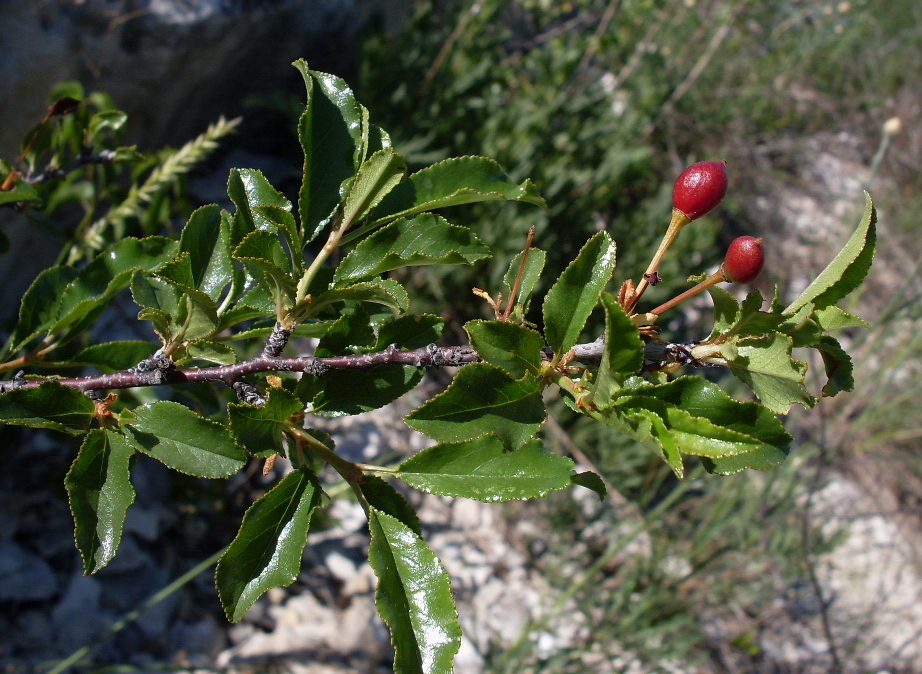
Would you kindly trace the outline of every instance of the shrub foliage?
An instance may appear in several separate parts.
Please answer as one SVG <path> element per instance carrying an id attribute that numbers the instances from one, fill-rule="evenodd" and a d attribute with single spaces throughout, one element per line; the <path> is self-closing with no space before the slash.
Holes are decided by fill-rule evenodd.
<path id="1" fill-rule="evenodd" d="M 605 230 L 592 235 L 563 270 L 546 269 L 547 253 L 521 231 L 522 247 L 497 288 L 474 290 L 495 312 L 495 318 L 466 323 L 467 345 L 441 345 L 442 318 L 410 311 L 410 294 L 391 273 L 410 266 L 471 264 L 492 254 L 474 230 L 448 222 L 442 209 L 476 202 L 505 201 L 536 209 L 546 205 L 532 182 L 512 180 L 495 161 L 477 155 L 446 159 L 413 172 L 343 81 L 297 62 L 308 96 L 296 130 L 304 156 L 303 181 L 294 204 L 255 169 L 234 168 L 227 179 L 231 211 L 210 204 L 194 211 L 179 234 L 130 237 L 108 230 L 113 241 L 97 253 L 88 245 L 77 248 L 91 259 L 81 266 L 71 254 L 39 275 L 23 297 L 19 317 L 0 355 L 0 423 L 57 430 L 83 440 L 65 481 L 86 574 L 100 570 L 116 556 L 127 510 L 134 499 L 130 470 L 133 457 L 143 453 L 182 473 L 203 478 L 229 477 L 253 457 L 287 456 L 293 469 L 250 506 L 216 570 L 217 593 L 229 619 L 238 621 L 265 591 L 296 579 L 314 513 L 330 501 L 318 476 L 325 464 L 339 472 L 367 513 L 371 541 L 368 558 L 378 577 L 377 608 L 391 630 L 397 672 L 448 671 L 461 640 L 447 572 L 423 539 L 418 518 L 395 482 L 429 493 L 491 502 L 536 498 L 567 488 L 606 490 L 598 475 L 575 472 L 572 459 L 549 451 L 541 441 L 550 391 L 556 391 L 573 411 L 618 430 L 658 454 L 681 479 L 687 457 L 697 457 L 709 472 L 723 475 L 781 465 L 793 441 L 778 417 L 795 404 L 811 407 L 817 400 L 804 386 L 806 368 L 793 349 L 815 349 L 825 365 L 824 396 L 852 389 L 850 358 L 830 333 L 865 323 L 837 306 L 864 280 L 874 252 L 875 215 L 872 203 L 842 251 L 803 293 L 788 305 L 753 290 L 741 301 L 716 286 L 709 289 L 716 308 L 712 332 L 693 344 L 669 344 L 655 326 L 659 315 L 634 311 L 638 298 L 630 281 L 611 291 L 616 270 L 616 243 Z M 449 386 L 406 416 L 406 424 L 430 437 L 435 444 L 391 467 L 354 463 L 337 454 L 333 437 L 312 427 L 311 417 L 353 415 L 381 407 L 417 387 L 426 368 L 458 367 Z M 91 328 L 116 295 L 126 290 L 158 340 L 93 341 Z M 24 174 L 7 165 L 2 202 L 37 209 L 49 206 Z M 695 368 L 722 365 L 751 388 L 758 400 L 735 400 Z M 308 357 L 284 354 L 291 337 L 315 337 L 317 346 Z M 541 326 L 526 321 L 536 286 L 549 288 L 540 301 Z M 593 311 L 603 316 L 604 332 L 594 341 L 584 331 Z M 170 390 L 186 390 L 191 406 L 167 398 Z M 63 368 L 79 368 L 78 376 L 59 376 Z M 77 101 L 62 116 L 81 114 Z M 228 398 L 215 406 L 215 390 Z"/>

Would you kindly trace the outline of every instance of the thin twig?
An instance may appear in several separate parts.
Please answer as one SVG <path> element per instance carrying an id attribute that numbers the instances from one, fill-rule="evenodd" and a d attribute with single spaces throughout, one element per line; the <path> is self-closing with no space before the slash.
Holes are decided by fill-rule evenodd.
<path id="1" fill-rule="evenodd" d="M 443 44 L 440 50 L 426 74 L 420 87 L 420 91 L 424 91 L 428 86 L 437 73 L 443 62 L 474 17 L 482 11 L 484 4 L 482 0 L 475 0 L 468 11 L 462 16 L 455 28 Z"/>
<path id="2" fill-rule="evenodd" d="M 513 307 L 514 307 L 526 266 L 529 254 L 537 228 L 533 224 L 529 230 L 518 271 L 513 285 L 510 294 L 507 305 L 501 317 L 501 321 L 507 321 Z"/>
<path id="3" fill-rule="evenodd" d="M 362 370 L 385 364 L 411 365 L 418 368 L 453 367 L 481 361 L 477 353 L 471 346 L 441 346 L 431 344 L 414 350 L 401 350 L 392 345 L 384 350 L 372 353 L 326 357 L 305 356 L 284 358 L 260 356 L 230 365 L 204 368 L 181 369 L 173 367 L 168 358 L 155 356 L 130 369 L 109 374 L 70 378 L 53 378 L 57 383 L 83 392 L 204 382 L 221 383 L 231 387 L 249 375 L 274 372 L 297 372 L 321 376 L 332 370 Z M 654 343 L 645 344 L 645 360 L 652 362 L 680 362 L 688 365 L 678 354 L 681 350 L 670 349 L 670 344 Z M 602 339 L 572 347 L 574 359 L 587 364 L 599 363 L 606 348 Z M 35 388 L 51 378 L 33 379 L 15 378 L 0 384 L 0 394 L 14 390 Z"/>

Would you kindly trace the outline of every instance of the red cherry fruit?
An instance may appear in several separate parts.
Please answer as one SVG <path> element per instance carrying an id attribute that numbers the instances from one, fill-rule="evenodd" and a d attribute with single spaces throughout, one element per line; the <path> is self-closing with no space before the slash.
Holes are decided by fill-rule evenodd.
<path id="1" fill-rule="evenodd" d="M 739 283 L 748 283 L 754 280 L 762 270 L 764 263 L 764 254 L 762 246 L 762 239 L 750 236 L 742 236 L 735 239 L 729 246 L 721 269 L 727 281 Z"/>
<path id="2" fill-rule="evenodd" d="M 714 209 L 720 202 L 726 194 L 728 183 L 726 168 L 726 161 L 706 161 L 693 164 L 684 170 L 675 182 L 673 190 L 673 207 L 686 215 L 691 221 L 699 218 Z"/>

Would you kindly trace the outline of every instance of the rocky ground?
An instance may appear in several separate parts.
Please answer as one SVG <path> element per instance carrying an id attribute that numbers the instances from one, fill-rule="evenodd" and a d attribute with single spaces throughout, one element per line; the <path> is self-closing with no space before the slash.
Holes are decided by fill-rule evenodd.
<path id="1" fill-rule="evenodd" d="M 105 571 L 84 578 L 72 541 L 71 520 L 60 488 L 45 488 L 66 467 L 68 449 L 40 431 L 9 440 L 6 465 L 19 467 L 0 476 L 0 667 L 5 672 L 38 672 L 94 641 L 126 613 L 219 547 L 219 530 L 232 535 L 232 521 L 209 521 L 207 509 L 177 508 L 167 471 L 143 456 L 133 470 L 139 500 L 132 506 L 120 553 Z M 392 671 L 388 634 L 373 608 L 375 579 L 366 558 L 367 538 L 361 507 L 349 499 L 336 499 L 329 510 L 329 527 L 311 535 L 301 575 L 291 587 L 269 591 L 238 624 L 228 625 L 220 613 L 210 568 L 101 643 L 86 656 L 93 666 L 129 665 L 141 671 L 166 663 L 178 668 L 228 672 L 279 671 L 312 674 Z M 814 565 L 827 602 L 832 633 L 846 671 L 913 672 L 922 666 L 922 583 L 918 537 L 900 508 L 844 475 L 837 475 L 812 499 L 813 517 L 848 532 L 842 544 Z M 465 636 L 455 667 L 460 674 L 484 672 L 484 659 L 526 635 L 547 655 L 581 638 L 582 618 L 547 582 L 533 562 L 546 531 L 541 520 L 527 517 L 528 509 L 509 519 L 503 506 L 415 495 L 426 538 L 451 575 Z M 764 611 L 775 624 L 762 628 L 761 649 L 773 668 L 748 671 L 830 672 L 829 646 L 815 592 L 800 584 Z M 340 450 L 371 461 L 420 448 L 426 439 L 403 432 L 397 420 L 408 407 L 401 401 L 391 408 L 336 423 Z M 653 670 L 634 661 L 629 651 L 618 659 L 596 657 L 589 648 L 584 657 L 587 672 L 711 671 L 709 667 L 673 665 Z M 700 617 L 716 642 L 739 631 L 723 614 Z M 575 488 L 570 496 L 598 517 L 617 506 Z M 261 479 L 247 481 L 248 499 L 259 493 Z M 604 528 L 605 537 L 623 535 L 631 526 Z M 632 556 L 649 554 L 643 541 L 629 549 Z M 528 626 L 542 616 L 551 618 L 530 635 Z M 630 508 L 620 510 L 621 525 L 630 524 Z M 591 531 L 582 545 L 589 559 Z"/>

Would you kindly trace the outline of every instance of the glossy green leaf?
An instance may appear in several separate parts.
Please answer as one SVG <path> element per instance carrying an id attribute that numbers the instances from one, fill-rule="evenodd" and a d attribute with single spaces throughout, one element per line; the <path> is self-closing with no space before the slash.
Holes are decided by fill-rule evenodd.
<path id="1" fill-rule="evenodd" d="M 227 286 L 234 280 L 234 267 L 229 248 L 230 242 L 229 226 L 223 217 L 217 205 L 206 205 L 193 212 L 181 233 L 180 240 L 180 251 L 188 254 L 192 279 L 192 287 L 202 291 L 217 302 Z"/>
<path id="2" fill-rule="evenodd" d="M 298 136 L 304 155 L 303 180 L 299 195 L 299 210 L 305 244 L 316 237 L 345 195 L 344 188 L 352 178 L 362 159 L 363 142 L 362 131 L 362 109 L 343 80 L 332 75 L 311 71 L 304 59 L 293 63 L 301 74 L 306 86 L 307 103 L 298 123 Z"/>
<path id="3" fill-rule="evenodd" d="M 807 365 L 791 357 L 792 339 L 787 336 L 776 332 L 762 338 L 749 338 L 738 342 L 736 356 L 728 361 L 731 372 L 750 387 L 765 406 L 777 414 L 787 414 L 792 404 L 800 404 L 810 409 L 816 402 L 804 387 Z"/>
<path id="4" fill-rule="evenodd" d="M 544 403 L 536 380 L 531 377 L 515 380 L 501 368 L 485 363 L 472 363 L 461 368 L 447 389 L 405 417 L 407 425 L 441 442 L 454 442 L 470 440 L 489 433 L 495 434 L 507 449 L 516 449 L 536 434 L 546 416 Z"/>
<path id="5" fill-rule="evenodd" d="M 854 390 L 853 367 L 851 359 L 841 346 L 839 342 L 830 336 L 824 335 L 816 346 L 823 360 L 827 381 L 822 390 L 823 396 L 832 397 L 843 391 L 850 391 Z"/>
<path id="6" fill-rule="evenodd" d="M 138 340 L 127 340 L 125 341 L 109 342 L 88 346 L 72 358 L 74 362 L 103 367 L 116 371 L 127 369 L 134 366 L 141 361 L 151 356 L 157 349 L 157 345 L 150 342 Z"/>
<path id="7" fill-rule="evenodd" d="M 777 330 L 791 337 L 792 347 L 811 347 L 815 345 L 823 334 L 823 330 L 813 318 L 815 312 L 812 304 L 807 304 L 793 314 L 781 315 L 783 321 L 779 326 Z"/>
<path id="8" fill-rule="evenodd" d="M 422 535 L 421 526 L 418 516 L 409 501 L 391 484 L 378 476 L 366 475 L 358 485 L 368 504 L 377 511 L 385 513 L 396 519 L 402 523 L 418 536 Z"/>
<path id="9" fill-rule="evenodd" d="M 320 378 L 321 390 L 313 400 L 312 412 L 329 416 L 353 415 L 383 407 L 416 387 L 425 372 L 410 365 L 386 364 L 362 370 L 337 370 L 329 372 Z"/>
<path id="10" fill-rule="evenodd" d="M 494 200 L 516 200 L 544 206 L 544 201 L 532 183 L 528 181 L 518 184 L 513 183 L 494 160 L 483 157 L 468 156 L 445 160 L 412 174 L 392 191 L 371 215 L 376 222 L 385 222 L 410 215 L 456 205 Z"/>
<path id="11" fill-rule="evenodd" d="M 876 243 L 876 210 L 870 197 L 866 192 L 866 207 L 864 215 L 857 228 L 841 250 L 831 262 L 797 298 L 784 310 L 784 314 L 792 314 L 809 303 L 820 309 L 834 305 L 858 287 L 868 273 L 874 256 Z"/>
<path id="12" fill-rule="evenodd" d="M 490 256 L 490 251 L 468 228 L 451 225 L 443 218 L 435 214 L 425 213 L 409 219 L 401 218 L 385 226 L 364 239 L 346 257 L 336 270 L 335 279 L 339 285 L 346 281 L 374 276 L 402 267 L 437 264 L 469 264 Z"/>
<path id="13" fill-rule="evenodd" d="M 369 513 L 370 538 L 369 561 L 378 578 L 376 601 L 378 611 L 390 630 L 392 644 L 395 650 L 394 671 L 403 674 L 424 674 L 453 671 L 452 661 L 460 646 L 461 631 L 451 592 L 449 578 L 442 564 L 423 541 L 408 527 L 397 519 L 383 512 L 371 509 Z"/>
<path id="14" fill-rule="evenodd" d="M 79 435 L 86 431 L 95 416 L 95 405 L 81 392 L 76 389 L 59 384 L 52 380 L 42 382 L 38 387 L 23 389 L 16 389 L 0 395 L 0 423 L 37 428 L 45 428 L 59 431 L 73 435 Z"/>
<path id="15" fill-rule="evenodd" d="M 221 602 L 228 619 L 233 622 L 239 621 L 260 596 L 270 589 L 291 584 L 299 573 L 311 517 L 315 508 L 321 504 L 322 491 L 315 475 L 303 470 L 293 470 L 268 492 L 252 504 L 244 516 L 239 532 L 218 563 L 216 571 L 216 584 Z"/>
<path id="16" fill-rule="evenodd" d="M 255 230 L 266 230 L 274 232 L 278 229 L 276 223 L 259 212 L 259 208 L 265 206 L 274 206 L 284 210 L 290 210 L 292 206 L 289 200 L 277 190 L 270 183 L 259 170 L 234 168 L 230 172 L 228 183 L 228 196 L 234 204 L 244 224 L 243 235 Z"/>
<path id="17" fill-rule="evenodd" d="M 170 335 L 181 335 L 184 340 L 192 340 L 210 337 L 215 333 L 218 325 L 217 308 L 213 300 L 205 293 L 177 283 L 158 274 L 136 272 L 131 281 L 132 297 L 136 304 L 150 311 L 139 313 L 139 318 L 153 320 L 155 324 L 162 326 L 164 317 L 168 317 Z"/>
<path id="18" fill-rule="evenodd" d="M 784 323 L 785 319 L 782 315 L 760 311 L 764 301 L 758 290 L 751 290 L 742 303 L 737 303 L 736 299 L 724 290 L 716 287 L 712 287 L 708 289 L 715 303 L 715 324 L 711 334 L 707 340 L 711 341 L 719 337 L 723 340 L 733 336 L 738 337 L 761 336 L 778 329 Z"/>
<path id="19" fill-rule="evenodd" d="M 409 308 L 409 297 L 403 287 L 391 278 L 382 280 L 365 281 L 341 288 L 335 288 L 319 294 L 314 298 L 311 304 L 314 313 L 325 306 L 338 302 L 345 301 L 370 302 L 383 305 L 398 313 L 404 313 Z"/>
<path id="20" fill-rule="evenodd" d="M 6 191 L 0 191 L 0 205 L 9 203 L 26 202 L 41 201 L 41 197 L 32 185 L 20 181 L 14 189 Z"/>
<path id="21" fill-rule="evenodd" d="M 289 260 L 276 234 L 268 231 L 254 231 L 247 235 L 233 252 L 233 257 L 241 261 L 250 273 L 269 293 L 277 307 L 288 309 L 293 306 L 296 292 L 296 281 L 289 272 Z"/>
<path id="22" fill-rule="evenodd" d="M 96 257 L 65 290 L 61 298 L 61 305 L 57 322 L 49 331 L 54 331 L 88 312 L 99 303 L 107 301 L 119 290 L 125 287 L 135 271 L 155 271 L 173 259 L 178 252 L 178 242 L 161 237 L 150 237 L 143 239 L 124 238 Z"/>
<path id="23" fill-rule="evenodd" d="M 59 333 L 90 315 L 101 311 L 114 295 L 128 284 L 134 270 L 155 270 L 175 257 L 179 243 L 163 237 L 149 237 L 144 239 L 125 238 L 97 256 L 88 266 L 78 272 L 68 267 L 58 267 L 45 270 L 35 281 L 24 296 L 20 311 L 20 320 L 13 333 L 5 353 L 12 353 L 24 347 L 30 340 L 43 333 Z"/>
<path id="24" fill-rule="evenodd" d="M 740 402 L 731 398 L 717 386 L 699 377 L 682 377 L 664 384 L 627 385 L 616 399 L 617 405 L 594 413 L 594 417 L 622 431 L 660 453 L 680 478 L 685 474 L 680 454 L 694 454 L 710 460 L 709 466 L 717 472 L 767 467 L 767 463 L 786 455 L 792 439 L 776 416 L 765 407 L 753 402 Z M 731 462 L 723 460 L 740 456 Z"/>
<path id="25" fill-rule="evenodd" d="M 610 405 L 614 396 L 622 387 L 624 375 L 638 372 L 643 365 L 644 347 L 636 327 L 619 303 L 608 293 L 603 293 L 601 298 L 605 313 L 604 354 L 600 361 L 591 390 L 591 401 L 596 408 L 604 408 Z"/>
<path id="26" fill-rule="evenodd" d="M 867 328 L 871 326 L 863 319 L 847 312 L 836 306 L 830 306 L 814 311 L 813 316 L 823 331 L 834 331 L 854 327 L 860 327 Z"/>
<path id="27" fill-rule="evenodd" d="M 595 417 L 618 429 L 659 454 L 670 467 L 678 479 L 682 479 L 684 475 L 684 465 L 682 457 L 675 439 L 669 432 L 663 420 L 656 412 L 641 408 L 632 409 L 628 414 L 624 414 L 615 408 L 610 408 Z"/>
<path id="28" fill-rule="evenodd" d="M 503 369 L 512 377 L 517 379 L 528 373 L 537 374 L 541 361 L 541 352 L 545 345 L 542 337 L 536 331 L 521 325 L 498 320 L 490 321 L 477 320 L 466 323 L 464 327 L 469 336 L 471 345 L 483 360 Z"/>
<path id="29" fill-rule="evenodd" d="M 12 336 L 3 351 L 4 358 L 22 348 L 32 339 L 53 325 L 59 314 L 60 306 L 60 298 L 64 291 L 80 272 L 75 268 L 68 266 L 55 266 L 44 270 L 39 274 L 24 294 L 19 308 L 19 318 Z"/>
<path id="30" fill-rule="evenodd" d="M 731 475 L 747 469 L 762 470 L 769 470 L 779 467 L 787 458 L 788 448 L 769 445 L 762 445 L 752 452 L 727 457 L 713 458 L 701 457 L 702 465 L 709 473 L 723 475 Z"/>
<path id="31" fill-rule="evenodd" d="M 491 502 L 542 497 L 551 491 L 563 489 L 571 484 L 572 460 L 547 451 L 539 440 L 533 439 L 514 451 L 507 451 L 502 442 L 495 435 L 485 435 L 466 442 L 439 444 L 424 450 L 404 461 L 398 469 L 398 476 L 416 489 L 429 493 Z"/>
<path id="32" fill-rule="evenodd" d="M 118 110 L 103 110 L 93 114 L 88 124 L 87 131 L 90 137 L 93 138 L 103 130 L 116 131 L 122 128 L 127 120 L 127 114 Z"/>
<path id="33" fill-rule="evenodd" d="M 137 418 L 124 428 L 127 438 L 136 448 L 177 471 L 198 477 L 213 478 L 227 477 L 241 469 L 247 458 L 226 426 L 203 418 L 185 406 L 171 401 L 160 401 L 140 406 L 132 411 Z"/>
<path id="34" fill-rule="evenodd" d="M 574 485 L 578 485 L 589 489 L 597 494 L 600 501 L 604 501 L 607 494 L 607 489 L 603 480 L 599 475 L 591 471 L 583 471 L 585 472 L 571 474 L 571 481 Z"/>
<path id="35" fill-rule="evenodd" d="M 142 320 L 151 321 L 153 329 L 160 338 L 164 345 L 173 340 L 173 322 L 171 314 L 163 310 L 151 308 L 143 308 L 137 315 L 138 320 Z"/>
<path id="36" fill-rule="evenodd" d="M 531 300 L 531 296 L 541 277 L 541 273 L 547 260 L 547 252 L 537 248 L 529 248 L 528 254 L 519 284 L 519 288 L 515 298 L 515 304 L 522 307 L 522 313 L 528 310 L 528 306 Z M 522 257 L 525 253 L 518 253 L 509 264 L 509 268 L 503 278 L 503 282 L 506 287 L 506 296 L 512 293 L 516 278 L 519 276 L 519 270 L 522 266 Z"/>
<path id="37" fill-rule="evenodd" d="M 211 340 L 197 340 L 189 342 L 185 346 L 185 352 L 188 359 L 202 361 L 217 365 L 230 365 L 237 362 L 237 354 L 234 349 L 222 343 Z"/>
<path id="38" fill-rule="evenodd" d="M 188 288 L 193 288 L 195 282 L 192 270 L 191 258 L 189 253 L 180 252 L 178 256 L 160 267 L 157 271 L 156 276 L 177 286 Z"/>
<path id="39" fill-rule="evenodd" d="M 729 333 L 737 322 L 740 314 L 740 304 L 733 295 L 724 289 L 718 286 L 711 286 L 708 290 L 714 304 L 714 322 L 712 331 L 707 341 L 712 340 L 718 336 L 724 334 Z"/>
<path id="40" fill-rule="evenodd" d="M 227 410 L 231 428 L 239 443 L 251 454 L 284 453 L 282 442 L 282 433 L 285 428 L 285 423 L 291 421 L 292 417 L 302 411 L 303 405 L 295 395 L 285 389 L 279 388 L 269 388 L 265 405 L 257 406 L 234 403 L 229 404 Z"/>
<path id="41" fill-rule="evenodd" d="M 273 325 L 275 325 L 277 308 L 274 300 L 269 290 L 266 286 L 255 282 L 252 278 L 248 276 L 249 280 L 254 283 L 236 305 L 234 309 L 245 314 L 253 313 L 253 317 L 260 317 L 271 316 Z M 228 321 L 227 317 L 223 316 L 222 317 L 226 323 Z"/>
<path id="42" fill-rule="evenodd" d="M 615 270 L 615 245 L 608 233 L 603 231 L 592 237 L 581 249 L 575 260 L 571 262 L 547 293 L 543 307 L 545 336 L 556 357 L 560 358 L 578 342 L 582 329 Z"/>
<path id="43" fill-rule="evenodd" d="M 389 146 L 374 153 L 362 164 L 350 186 L 343 208 L 343 221 L 348 225 L 361 220 L 389 193 L 398 185 L 403 178 L 407 168 L 404 158 Z"/>
<path id="44" fill-rule="evenodd" d="M 612 372 L 623 374 L 633 374 L 639 372 L 643 364 L 644 346 L 637 329 L 623 308 L 611 294 L 603 293 L 601 297 L 606 316 L 605 346 L 604 365 Z"/>
<path id="45" fill-rule="evenodd" d="M 668 404 L 649 396 L 635 396 L 619 398 L 619 406 L 626 415 L 642 410 L 656 414 L 663 420 L 666 430 L 672 437 L 681 453 L 714 458 L 729 456 L 754 451 L 763 443 L 751 436 L 714 423 L 702 416 L 697 416 L 682 408 Z"/>
<path id="46" fill-rule="evenodd" d="M 414 315 L 392 316 L 378 326 L 377 336 L 373 350 L 381 350 L 392 344 L 402 349 L 416 349 L 434 343 L 441 337 L 444 326 L 444 320 L 439 316 L 425 314 L 423 315 Z"/>
<path id="47" fill-rule="evenodd" d="M 750 401 L 741 402 L 732 398 L 717 385 L 700 377 L 692 376 L 684 376 L 661 385 L 643 385 L 631 389 L 631 395 L 648 395 L 681 409 L 694 416 L 706 418 L 714 424 L 739 432 L 765 443 L 780 446 L 789 445 L 792 441 L 783 424 L 774 414 L 757 403 Z"/>
<path id="48" fill-rule="evenodd" d="M 254 212 L 273 223 L 284 237 L 289 251 L 291 251 L 292 269 L 295 274 L 300 275 L 304 270 L 304 258 L 300 251 L 302 247 L 297 224 L 289 206 L 285 207 L 274 205 L 261 205 L 254 208 Z"/>
<path id="49" fill-rule="evenodd" d="M 342 355 L 353 354 L 367 350 L 371 350 L 377 339 L 371 324 L 371 318 L 365 306 L 360 304 L 343 314 L 330 325 L 319 341 L 314 351 L 314 355 L 318 357 L 338 356 Z"/>
<path id="50" fill-rule="evenodd" d="M 134 500 L 135 492 L 130 480 L 129 465 L 134 449 L 120 433 L 96 428 L 88 433 L 65 479 L 68 499 L 75 524 L 75 539 L 82 558 L 85 575 L 95 573 L 108 564 L 115 555 L 120 543 L 127 510 Z"/>

